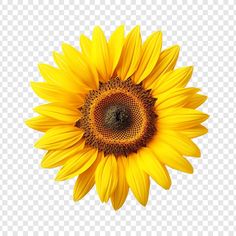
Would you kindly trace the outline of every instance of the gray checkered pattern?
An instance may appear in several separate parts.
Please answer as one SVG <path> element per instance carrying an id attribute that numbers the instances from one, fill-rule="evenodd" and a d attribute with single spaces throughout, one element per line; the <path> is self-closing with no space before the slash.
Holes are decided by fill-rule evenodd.
<path id="1" fill-rule="evenodd" d="M 234 1 L 186 1 L 136 1 L 124 0 L 119 2 L 77 1 L 30 1 L 2 0 L 0 4 L 0 120 L 0 144 L 2 152 L 0 160 L 0 230 L 5 235 L 9 233 L 34 234 L 54 232 L 67 233 L 96 233 L 103 232 L 109 236 L 109 232 L 120 234 L 124 233 L 169 234 L 175 233 L 184 235 L 219 234 L 231 235 L 236 230 L 235 195 L 236 164 L 235 149 L 235 113 L 236 71 L 235 66 L 236 18 L 236 5 Z M 209 96 L 208 102 L 201 108 L 212 116 L 207 123 L 209 134 L 198 139 L 197 142 L 202 150 L 202 159 L 192 159 L 195 170 L 193 176 L 170 170 L 173 181 L 172 189 L 166 192 L 152 182 L 148 206 L 144 208 L 138 204 L 131 193 L 122 209 L 115 213 L 110 204 L 101 204 L 94 189 L 80 203 L 73 203 L 72 195 L 74 180 L 59 183 L 53 181 L 56 171 L 41 169 L 39 165 L 43 152 L 33 148 L 34 142 L 40 137 L 39 133 L 24 126 L 23 120 L 34 115 L 31 108 L 43 102 L 34 95 L 29 86 L 29 80 L 41 80 L 37 68 L 38 61 L 52 63 L 52 50 L 60 50 L 60 43 L 65 41 L 77 46 L 80 34 L 84 33 L 90 36 L 94 25 L 100 25 L 108 35 L 121 23 L 125 23 L 129 31 L 135 24 L 140 24 L 144 38 L 157 29 L 163 31 L 164 48 L 173 44 L 180 44 L 181 50 L 178 66 L 195 64 L 195 69 L 191 85 L 199 87 Z"/>

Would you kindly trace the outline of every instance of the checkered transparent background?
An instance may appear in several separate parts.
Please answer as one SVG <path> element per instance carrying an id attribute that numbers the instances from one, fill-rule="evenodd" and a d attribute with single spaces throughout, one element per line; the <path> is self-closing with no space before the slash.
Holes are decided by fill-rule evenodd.
<path id="1" fill-rule="evenodd" d="M 4 233 L 31 233 L 36 235 L 41 232 L 80 233 L 118 233 L 145 233 L 149 234 L 167 233 L 192 234 L 215 233 L 228 235 L 236 230 L 235 195 L 236 164 L 235 149 L 235 106 L 236 80 L 235 76 L 236 8 L 234 1 L 178 1 L 136 1 L 124 0 L 119 2 L 77 1 L 10 1 L 3 0 L 0 4 L 0 114 L 0 144 L 2 153 L 0 159 L 0 230 Z M 163 30 L 164 48 L 173 44 L 179 44 L 181 48 L 178 66 L 194 64 L 195 69 L 191 85 L 199 87 L 209 96 L 208 102 L 201 108 L 212 116 L 206 124 L 209 129 L 209 134 L 198 139 L 197 142 L 202 150 L 202 159 L 191 159 L 195 169 L 193 176 L 170 170 L 173 181 L 172 188 L 168 191 L 163 190 L 152 182 L 149 200 L 146 209 L 139 205 L 130 192 L 124 207 L 116 213 L 109 204 L 101 204 L 94 189 L 79 203 L 73 203 L 72 194 L 74 180 L 58 183 L 53 180 L 56 170 L 41 169 L 39 165 L 43 152 L 33 148 L 34 142 L 40 137 L 39 133 L 24 126 L 23 120 L 33 116 L 32 108 L 43 101 L 34 95 L 29 86 L 29 80 L 41 80 L 37 68 L 38 61 L 52 63 L 52 50 L 60 50 L 61 42 L 65 41 L 77 46 L 80 33 L 90 35 L 94 25 L 101 25 L 107 35 L 121 23 L 125 23 L 129 31 L 135 24 L 140 24 L 144 38 L 154 30 Z"/>

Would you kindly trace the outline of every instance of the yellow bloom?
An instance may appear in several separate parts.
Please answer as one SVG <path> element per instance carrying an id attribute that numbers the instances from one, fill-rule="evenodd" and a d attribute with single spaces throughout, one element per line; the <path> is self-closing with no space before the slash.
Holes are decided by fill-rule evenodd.
<path id="1" fill-rule="evenodd" d="M 139 26 L 136 26 L 126 37 L 124 33 L 124 25 L 115 29 L 108 41 L 100 28 L 95 26 L 91 40 L 82 34 L 80 41 L 81 51 L 67 44 L 62 44 L 62 53 L 53 52 L 53 56 L 57 67 L 44 64 L 38 65 L 45 82 L 31 82 L 31 86 L 37 95 L 49 102 L 34 109 L 39 115 L 26 121 L 27 126 L 45 133 L 34 146 L 47 150 L 41 164 L 45 168 L 61 167 L 55 179 L 59 181 L 77 177 L 75 185 L 73 199 L 77 201 L 84 197 L 94 185 L 102 202 L 111 201 L 115 210 L 119 209 L 125 201 L 130 188 L 136 198 L 142 205 L 146 205 L 148 199 L 150 184 L 150 177 L 158 184 L 165 189 L 169 189 L 171 185 L 171 180 L 166 166 L 188 173 L 193 173 L 193 168 L 185 156 L 200 157 L 200 150 L 191 139 L 207 133 L 207 129 L 201 125 L 209 116 L 195 109 L 205 101 L 207 97 L 198 93 L 200 89 L 194 88 L 185 88 L 192 75 L 193 67 L 174 69 L 179 53 L 179 46 L 174 46 L 162 51 L 162 32 L 154 32 L 142 43 Z"/>

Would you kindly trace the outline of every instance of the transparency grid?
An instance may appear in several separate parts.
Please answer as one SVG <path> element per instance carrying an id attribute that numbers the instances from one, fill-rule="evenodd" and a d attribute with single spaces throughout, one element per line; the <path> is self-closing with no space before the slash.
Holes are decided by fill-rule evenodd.
<path id="1" fill-rule="evenodd" d="M 236 177 L 235 138 L 236 69 L 235 65 L 236 47 L 236 1 L 191 0 L 175 1 L 132 1 L 128 0 L 118 1 L 49 1 L 1 0 L 0 5 L 0 121 L 0 144 L 2 152 L 0 160 L 0 228 L 2 235 L 13 234 L 31 235 L 46 234 L 68 234 L 87 235 L 91 234 L 144 235 L 174 234 L 183 235 L 232 235 L 236 230 L 236 205 L 235 201 L 236 191 L 235 181 Z M 43 169 L 39 166 L 43 153 L 32 146 L 41 135 L 25 126 L 24 119 L 34 116 L 32 108 L 43 102 L 34 95 L 29 85 L 29 81 L 41 81 L 37 67 L 38 62 L 52 63 L 52 50 L 61 51 L 61 42 L 67 42 L 78 47 L 78 40 L 81 33 L 90 36 L 94 25 L 100 25 L 108 35 L 121 23 L 126 24 L 126 32 L 139 23 L 144 38 L 154 31 L 159 30 L 163 31 L 163 48 L 176 44 L 182 46 L 177 67 L 193 64 L 195 68 L 191 85 L 201 88 L 203 93 L 210 97 L 202 109 L 211 116 L 206 125 L 209 129 L 209 134 L 196 140 L 202 151 L 202 158 L 190 160 L 196 170 L 192 176 L 169 169 L 172 179 L 172 187 L 168 192 L 151 183 L 149 202 L 145 208 L 138 204 L 130 192 L 125 204 L 118 212 L 114 211 L 110 204 L 101 204 L 94 188 L 81 202 L 75 203 L 72 199 L 74 180 L 59 182 L 53 181 L 57 170 L 53 169 Z"/>

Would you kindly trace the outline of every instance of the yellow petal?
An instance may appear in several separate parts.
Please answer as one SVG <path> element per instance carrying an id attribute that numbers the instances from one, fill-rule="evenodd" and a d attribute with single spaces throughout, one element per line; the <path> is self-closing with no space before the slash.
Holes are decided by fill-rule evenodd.
<path id="1" fill-rule="evenodd" d="M 83 54 L 89 58 L 91 57 L 92 49 L 92 43 L 90 39 L 84 35 L 81 35 L 80 40 L 80 46 Z"/>
<path id="2" fill-rule="evenodd" d="M 58 67 L 63 70 L 69 73 L 72 72 L 70 67 L 66 61 L 65 55 L 61 54 L 63 53 L 59 53 L 55 51 L 53 53 L 53 58 Z"/>
<path id="3" fill-rule="evenodd" d="M 149 148 L 144 147 L 138 151 L 138 156 L 139 154 L 138 160 L 141 168 L 149 175 L 161 186 L 166 189 L 169 189 L 171 185 L 171 180 L 168 172 L 164 165 L 160 163 L 160 162 L 155 155 L 153 151 Z"/>
<path id="4" fill-rule="evenodd" d="M 84 148 L 85 142 L 84 140 L 81 140 L 73 146 L 69 148 L 61 150 L 51 150 L 46 153 L 41 162 L 41 167 L 46 168 L 53 168 L 64 165 L 68 160 L 76 155 L 78 155 L 78 152 L 82 150 Z"/>
<path id="5" fill-rule="evenodd" d="M 83 95 L 76 94 L 74 93 L 70 93 L 52 84 L 47 83 L 43 82 L 31 82 L 31 86 L 35 93 L 40 97 L 50 102 L 63 102 L 73 104 L 79 107 L 83 105 Z"/>
<path id="6" fill-rule="evenodd" d="M 130 154 L 127 160 L 126 176 L 127 182 L 134 195 L 139 202 L 143 205 L 145 206 L 147 204 L 149 192 L 150 185 L 150 181 L 148 176 L 139 166 L 136 154 Z"/>
<path id="7" fill-rule="evenodd" d="M 91 63 L 89 63 L 87 58 L 83 55 L 75 48 L 68 44 L 64 43 L 62 45 L 62 49 L 65 55 L 66 59 L 72 70 L 77 76 L 77 81 L 78 81 L 84 85 L 91 89 L 97 89 L 98 87 L 98 83 L 99 83 L 97 74 L 95 69 Z"/>
<path id="8" fill-rule="evenodd" d="M 176 64 L 178 57 L 180 49 L 178 45 L 176 45 L 169 48 L 168 48 L 162 52 L 161 53 L 159 58 L 152 72 L 143 82 L 143 86 L 147 89 L 151 89 L 152 87 L 152 83 L 161 75 L 168 72 L 169 71 L 173 70 Z"/>
<path id="9" fill-rule="evenodd" d="M 70 61 L 68 61 L 65 55 L 61 53 L 55 52 L 53 52 L 53 56 L 54 60 L 58 66 L 61 70 L 65 71 L 68 78 L 73 80 L 80 86 L 79 90 L 75 89 L 76 93 L 74 91 L 74 94 L 79 94 L 84 96 L 84 95 L 88 93 L 88 92 L 91 88 L 91 86 L 89 85 L 85 85 L 80 79 L 76 73 L 70 68 L 74 66 L 72 65 L 74 64 L 70 65 Z M 71 94 L 73 90 L 69 90 L 69 91 Z M 64 88 L 63 89 L 64 91 Z"/>
<path id="10" fill-rule="evenodd" d="M 157 98 L 157 100 L 155 104 L 155 109 L 157 110 L 166 109 L 172 107 L 177 107 L 181 106 L 183 107 L 187 102 L 189 100 L 200 90 L 196 88 L 175 88 L 165 93 L 159 94 L 157 94 L 154 90 L 153 93 L 153 97 Z"/>
<path id="11" fill-rule="evenodd" d="M 162 33 L 160 32 L 155 32 L 147 38 L 148 39 L 144 42 L 142 52 L 141 59 L 137 71 L 135 72 L 133 80 L 136 84 L 141 82 L 151 73 L 153 69 L 156 64 L 159 57 L 162 45 Z"/>
<path id="12" fill-rule="evenodd" d="M 110 155 L 103 157 L 98 166 L 96 170 L 95 175 L 96 189 L 100 198 L 101 202 L 107 202 L 112 194 L 116 188 L 118 179 L 117 170 L 117 163 L 116 159 L 114 155 Z"/>
<path id="13" fill-rule="evenodd" d="M 125 171 L 127 158 L 122 156 L 117 158 L 118 177 L 118 181 L 117 186 L 115 190 L 111 196 L 111 201 L 114 209 L 117 210 L 120 208 L 121 208 L 125 201 L 128 193 L 128 186 L 125 175 Z"/>
<path id="14" fill-rule="evenodd" d="M 194 109 L 199 107 L 201 105 L 207 100 L 207 96 L 199 94 L 195 94 L 185 105 L 185 107 Z"/>
<path id="15" fill-rule="evenodd" d="M 208 131 L 209 130 L 205 127 L 201 125 L 199 125 L 186 129 L 180 131 L 185 135 L 190 138 L 195 138 L 199 136 L 201 136 L 207 133 Z"/>
<path id="16" fill-rule="evenodd" d="M 124 80 L 130 77 L 136 70 L 139 64 L 141 58 L 142 46 L 142 41 L 140 33 L 140 29 L 137 25 L 127 36 L 125 40 L 121 55 L 121 58 L 118 67 L 117 72 L 120 79 Z"/>
<path id="17" fill-rule="evenodd" d="M 118 27 L 117 28 L 112 34 L 108 43 L 108 46 L 110 58 L 110 62 L 112 66 L 112 68 L 111 75 L 112 75 L 119 61 L 121 54 L 124 42 L 124 25 L 122 25 Z"/>
<path id="18" fill-rule="evenodd" d="M 104 81 L 108 81 L 110 79 L 111 73 L 111 68 L 112 66 L 110 61 L 109 52 L 107 41 L 105 36 L 101 28 L 97 26 L 94 29 L 92 37 L 92 55 L 94 63 L 97 69 L 97 70 L 102 77 Z"/>
<path id="19" fill-rule="evenodd" d="M 70 92 L 79 93 L 85 89 L 87 89 L 85 87 L 73 74 L 63 70 L 55 68 L 49 65 L 43 64 L 39 64 L 38 66 L 40 73 L 45 80 L 49 83 L 54 84 Z"/>
<path id="20" fill-rule="evenodd" d="M 154 92 L 155 96 L 162 93 L 167 91 L 173 88 L 182 88 L 186 86 L 190 79 L 192 75 L 193 67 L 183 67 L 169 72 L 164 74 L 155 81 L 155 83 L 153 83 L 152 88 Z"/>
<path id="21" fill-rule="evenodd" d="M 83 135 L 83 131 L 73 126 L 67 125 L 63 125 L 65 126 L 57 127 L 53 128 L 49 130 L 35 143 L 35 147 L 37 148 L 49 150 L 60 149 L 65 149 L 70 147 L 74 145 L 81 139 Z"/>
<path id="22" fill-rule="evenodd" d="M 158 136 L 156 136 L 148 143 L 148 147 L 154 152 L 157 157 L 163 164 L 167 165 L 172 168 L 183 172 L 189 173 L 193 173 L 193 168 L 191 164 L 181 155 L 174 149 L 169 145 L 158 138 Z"/>
<path id="23" fill-rule="evenodd" d="M 56 177 L 56 178 L 57 181 L 61 181 L 69 179 L 79 175 L 85 171 L 93 164 L 97 157 L 98 151 L 99 150 L 91 148 L 87 148 L 80 151 L 73 157 L 68 160 L 63 166 L 58 173 Z"/>
<path id="24" fill-rule="evenodd" d="M 159 111 L 157 124 L 160 128 L 164 127 L 170 129 L 170 128 L 175 129 L 181 129 L 179 130 L 190 128 L 200 124 L 201 123 L 208 119 L 209 115 L 206 114 L 200 111 L 187 108 L 181 108 L 177 109 L 170 109 L 170 111 L 167 110 L 169 109 Z"/>
<path id="25" fill-rule="evenodd" d="M 200 154 L 200 150 L 194 142 L 186 136 L 180 132 L 178 132 L 171 130 L 167 130 L 165 129 L 161 130 L 159 129 L 158 135 L 159 133 L 159 138 L 170 145 L 182 155 L 197 157 L 200 157 L 201 153 Z"/>
<path id="26" fill-rule="evenodd" d="M 70 122 L 66 123 L 66 122 L 54 119 L 50 117 L 41 116 L 37 116 L 29 119 L 25 121 L 26 125 L 27 125 L 31 128 L 42 132 L 46 132 L 48 130 L 57 126 L 61 126 L 71 124 L 71 125 L 74 123 Z"/>
<path id="27" fill-rule="evenodd" d="M 81 115 L 80 111 L 76 108 L 67 106 L 67 105 L 59 103 L 48 103 L 50 104 L 45 104 L 38 106 L 34 108 L 34 111 L 42 115 L 46 116 L 59 120 L 72 123 L 74 122 L 74 123 L 80 119 Z"/>
<path id="28" fill-rule="evenodd" d="M 97 167 L 100 162 L 102 157 L 103 157 L 103 154 L 104 153 L 100 152 L 97 157 L 97 158 L 91 166 L 78 177 L 74 187 L 73 197 L 74 201 L 78 201 L 81 199 L 91 190 L 95 183 L 95 172 Z"/>

